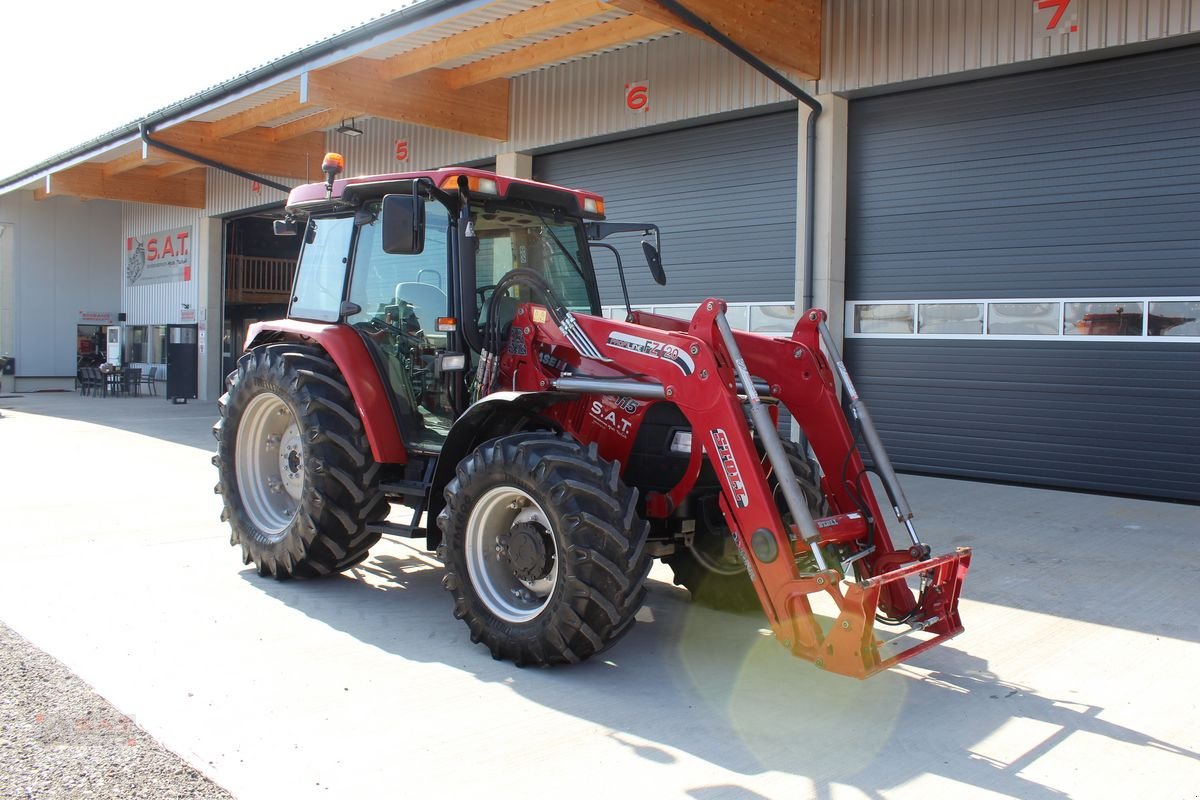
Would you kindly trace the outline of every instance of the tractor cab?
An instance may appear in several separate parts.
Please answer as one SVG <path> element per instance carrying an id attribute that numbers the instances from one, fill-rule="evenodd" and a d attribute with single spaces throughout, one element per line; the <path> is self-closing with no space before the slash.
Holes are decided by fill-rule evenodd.
<path id="1" fill-rule="evenodd" d="M 277 225 L 277 234 L 305 233 L 289 319 L 350 325 L 358 333 L 386 383 L 407 450 L 436 454 L 454 421 L 479 393 L 472 390 L 474 364 L 485 345 L 481 331 L 496 330 L 503 341 L 520 304 L 530 302 L 546 303 L 545 288 L 561 307 L 576 312 L 599 314 L 600 302 L 584 223 L 603 219 L 603 200 L 595 195 L 463 168 L 338 181 L 341 163 L 326 161 L 327 183 L 298 187 L 288 201 L 289 218 Z M 539 278 L 537 289 L 528 281 L 506 280 L 516 270 Z"/>

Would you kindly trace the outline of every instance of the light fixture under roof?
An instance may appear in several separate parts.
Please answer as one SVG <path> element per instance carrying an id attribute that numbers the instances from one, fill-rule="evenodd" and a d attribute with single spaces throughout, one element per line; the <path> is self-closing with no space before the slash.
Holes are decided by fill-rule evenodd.
<path id="1" fill-rule="evenodd" d="M 336 128 L 336 132 L 349 136 L 356 137 L 363 135 L 364 131 L 356 127 L 356 119 L 350 119 L 349 125 L 344 118 L 341 125 Z"/>

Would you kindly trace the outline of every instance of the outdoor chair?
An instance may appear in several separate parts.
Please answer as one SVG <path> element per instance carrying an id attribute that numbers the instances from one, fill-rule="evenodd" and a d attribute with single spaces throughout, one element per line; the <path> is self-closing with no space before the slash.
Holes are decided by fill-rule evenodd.
<path id="1" fill-rule="evenodd" d="M 121 372 L 120 383 L 120 392 L 125 395 L 140 396 L 140 385 L 142 381 L 142 370 L 139 368 L 127 368 Z"/>
<path id="2" fill-rule="evenodd" d="M 151 395 L 156 395 L 156 381 L 158 366 L 150 366 L 147 373 L 142 375 L 141 378 L 140 383 L 147 386 Z"/>
<path id="3" fill-rule="evenodd" d="M 84 394 L 92 396 L 103 396 L 106 390 L 107 380 L 107 376 L 103 375 L 97 367 L 87 367 L 82 370 Z"/>

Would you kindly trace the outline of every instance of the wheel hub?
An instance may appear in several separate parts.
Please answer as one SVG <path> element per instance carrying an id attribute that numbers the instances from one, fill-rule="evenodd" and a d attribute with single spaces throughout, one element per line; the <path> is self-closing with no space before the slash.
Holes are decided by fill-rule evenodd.
<path id="1" fill-rule="evenodd" d="M 284 488 L 293 499 L 299 500 L 303 483 L 303 445 L 297 424 L 289 419 L 289 425 L 281 437 L 281 442 L 279 452 L 279 472 Z"/>
<path id="2" fill-rule="evenodd" d="M 549 540 L 549 533 L 542 526 L 532 522 L 522 522 L 516 524 L 507 532 L 497 537 L 497 543 L 501 556 L 507 559 L 514 576 L 522 581 L 532 582 L 545 577 L 553 567 L 552 551 L 554 546 Z"/>

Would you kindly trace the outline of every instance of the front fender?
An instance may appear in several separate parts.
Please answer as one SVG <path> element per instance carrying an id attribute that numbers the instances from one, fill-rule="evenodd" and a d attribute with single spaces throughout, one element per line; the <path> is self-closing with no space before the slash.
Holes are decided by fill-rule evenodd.
<path id="1" fill-rule="evenodd" d="M 551 406 L 577 398 L 578 395 L 559 392 L 496 392 L 485 397 L 473 404 L 452 426 L 441 449 L 429 494 L 426 520 L 428 549 L 434 550 L 441 541 L 441 532 L 435 521 L 445 505 L 444 490 L 454 476 L 458 463 L 483 442 L 505 435 L 527 430 L 561 430 L 561 425 L 540 413 Z"/>
<path id="2" fill-rule="evenodd" d="M 315 343 L 327 352 L 342 374 L 350 391 L 376 463 L 406 463 L 408 458 L 386 387 L 371 356 L 358 333 L 347 325 L 309 322 L 285 319 L 252 324 L 248 330 L 246 351 L 260 345 L 283 341 Z"/>

